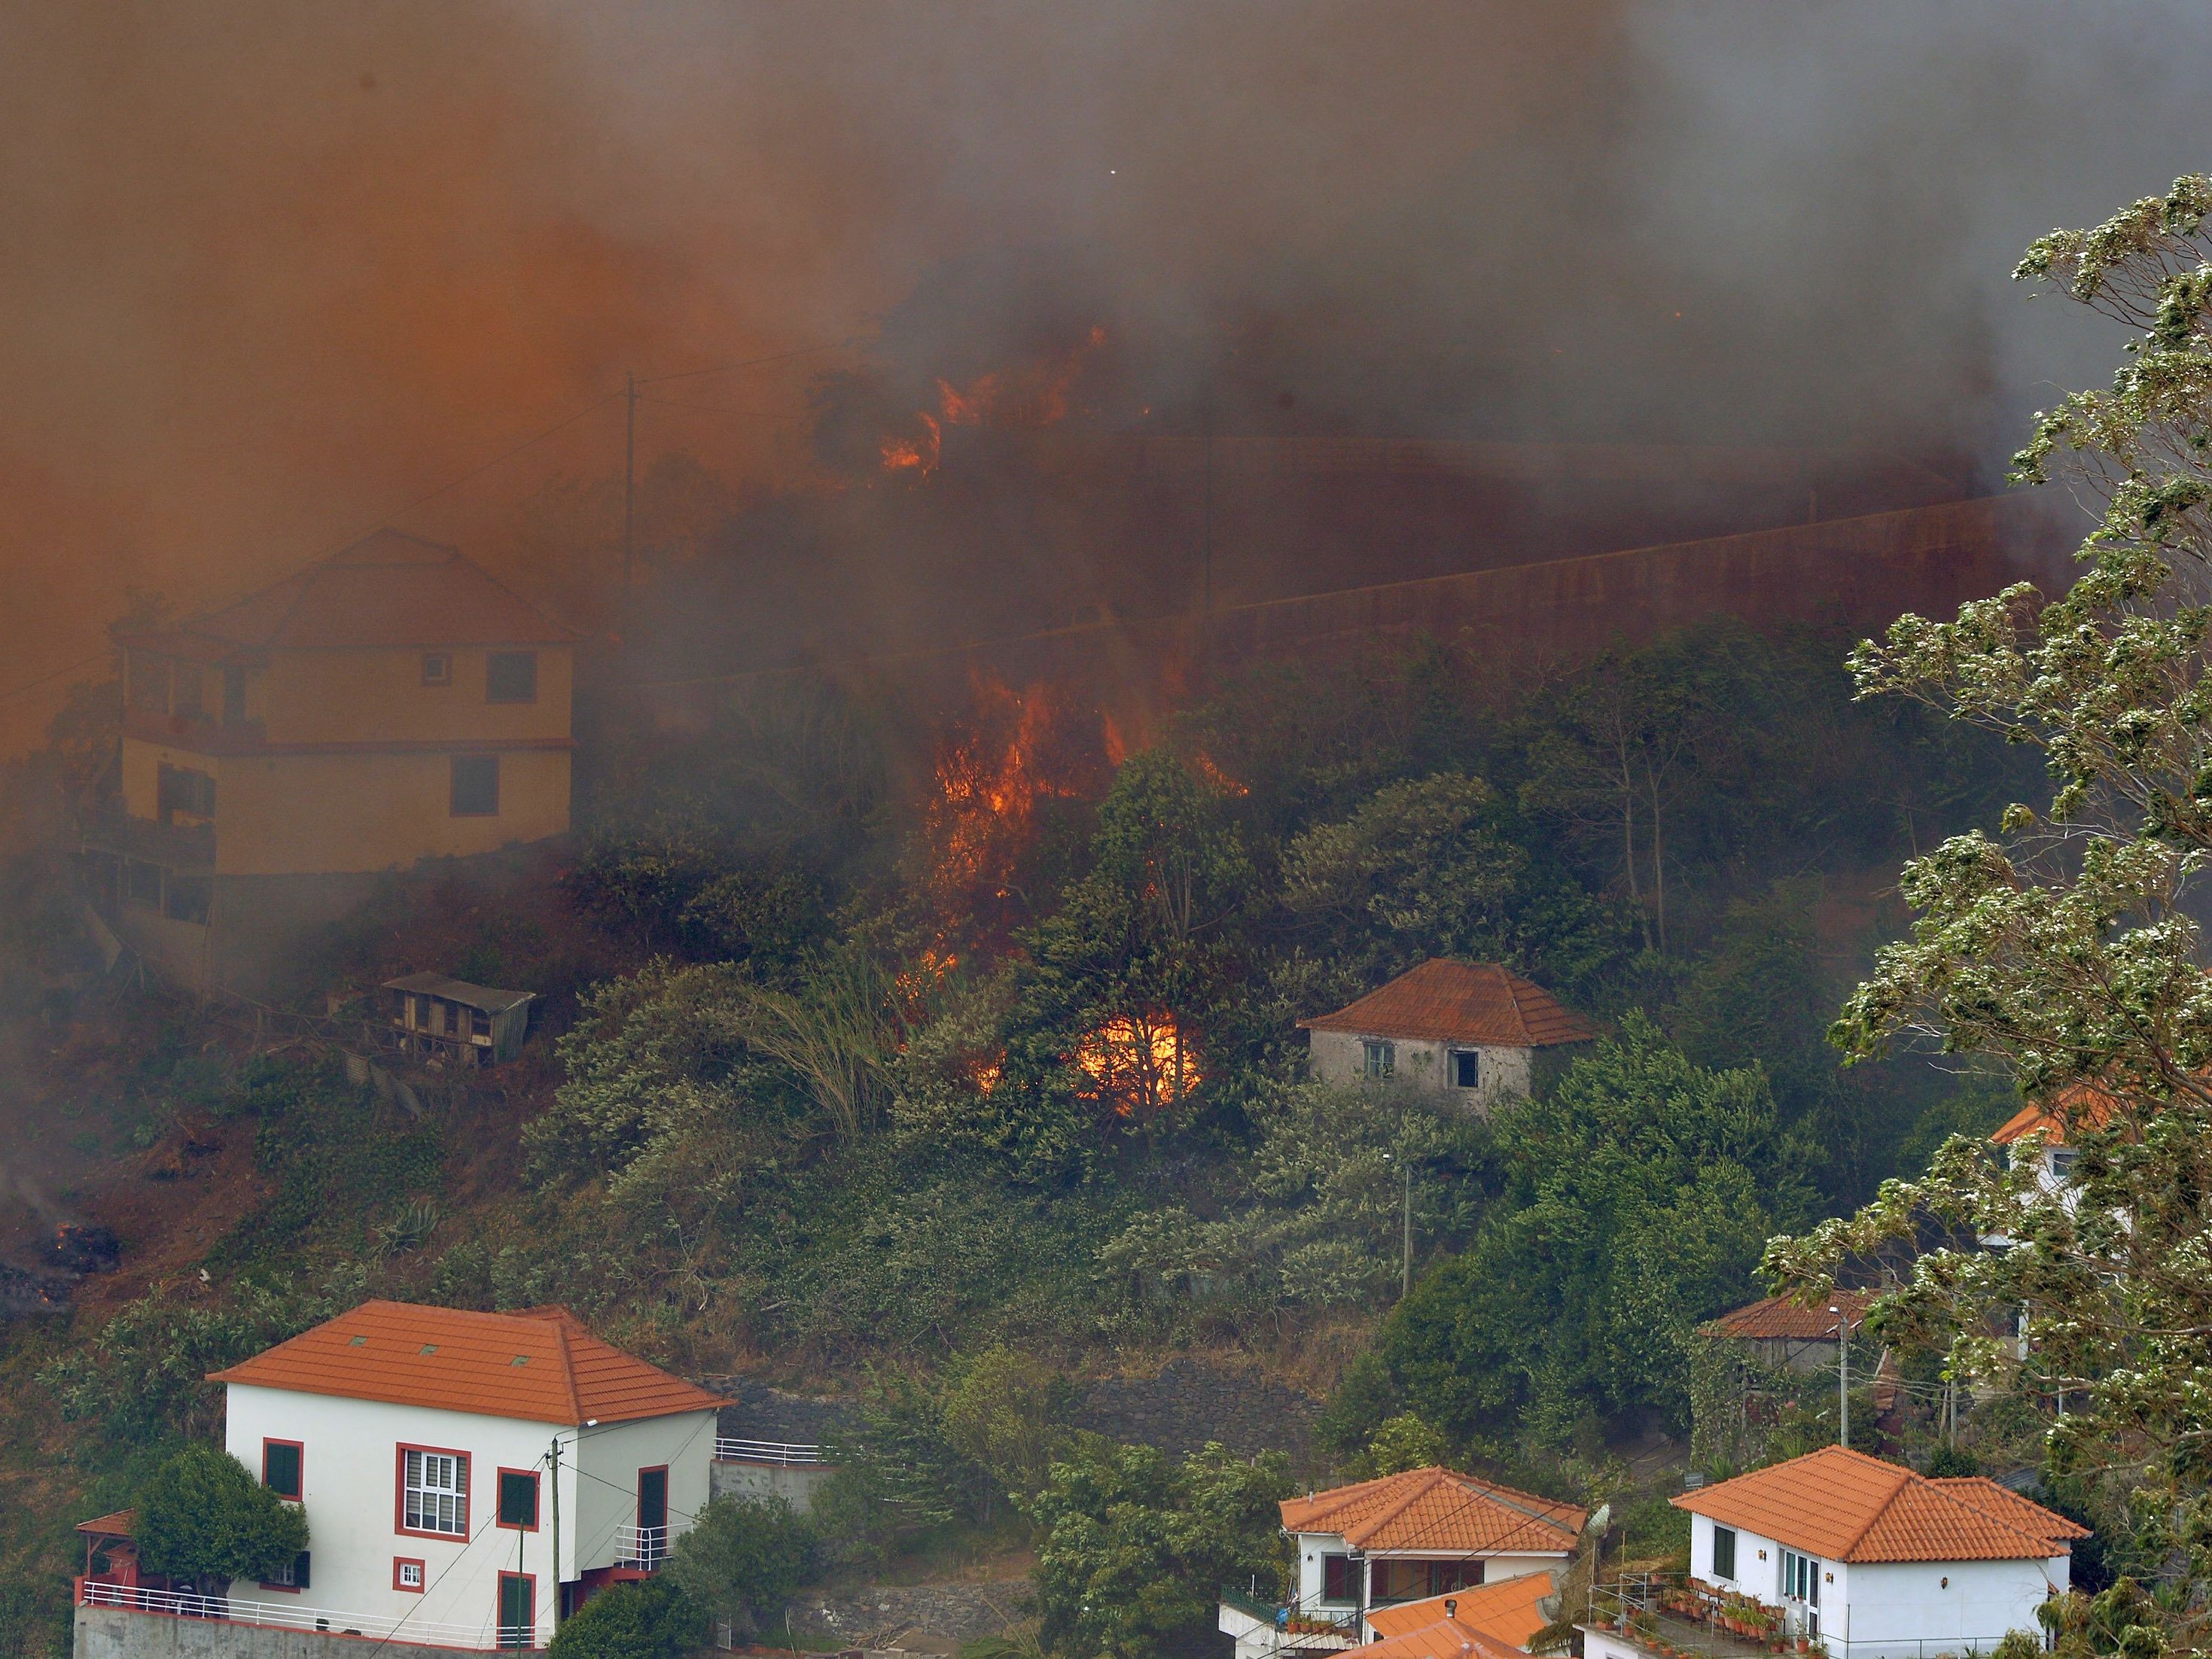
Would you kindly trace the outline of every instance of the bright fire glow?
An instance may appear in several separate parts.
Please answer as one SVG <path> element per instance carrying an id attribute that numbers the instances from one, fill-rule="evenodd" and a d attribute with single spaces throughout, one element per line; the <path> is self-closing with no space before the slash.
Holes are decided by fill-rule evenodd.
<path id="1" fill-rule="evenodd" d="M 1080 1039 L 1068 1059 L 1088 1084 L 1081 1091 L 1108 1104 L 1120 1117 L 1146 1119 L 1185 1102 L 1203 1080 L 1197 1047 L 1171 1013 L 1162 1012 L 1114 1017 Z"/>
<path id="2" fill-rule="evenodd" d="M 945 425 L 1048 427 L 1066 417 L 1072 388 L 1091 357 L 1107 343 L 1106 329 L 1094 325 L 1075 346 L 1011 372 L 990 371 L 958 387 L 941 378 L 937 380 L 938 409 L 917 411 L 915 431 L 884 439 L 880 447 L 884 471 L 925 477 L 937 468 L 942 453 L 942 429 Z"/>
<path id="3" fill-rule="evenodd" d="M 977 686 L 978 717 L 969 732 L 945 744 L 936 762 L 937 791 L 924 809 L 924 824 L 938 888 L 946 896 L 981 893 L 1006 897 L 1016 865 L 1030 841 L 1036 805 L 1041 799 L 1072 797 L 1079 792 L 1072 782 L 1048 775 L 1040 762 L 1054 715 L 1049 696 L 1041 684 L 1019 692 L 992 681 Z"/>

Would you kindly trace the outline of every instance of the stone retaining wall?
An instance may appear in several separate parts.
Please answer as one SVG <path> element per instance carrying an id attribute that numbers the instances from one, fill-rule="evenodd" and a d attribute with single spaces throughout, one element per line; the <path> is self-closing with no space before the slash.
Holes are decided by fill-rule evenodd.
<path id="1" fill-rule="evenodd" d="M 793 1632 L 834 1638 L 854 1647 L 879 1650 L 908 1632 L 922 1631 L 962 1641 L 1012 1633 L 1033 1616 L 1030 1581 L 1025 1578 L 969 1583 L 872 1586 L 855 1591 L 830 1595 L 809 1592 L 794 1599 L 787 1612 Z"/>
<path id="2" fill-rule="evenodd" d="M 396 1641 L 178 1617 L 123 1608 L 80 1607 L 76 1609 L 72 1659 L 365 1659 L 373 1651 L 379 1659 L 450 1659 L 454 1649 Z"/>
<path id="3" fill-rule="evenodd" d="M 1190 1358 L 1176 1358 L 1150 1378 L 1106 1378 L 1091 1384 L 1070 1417 L 1073 1425 L 1119 1441 L 1151 1445 L 1182 1455 L 1214 1441 L 1243 1455 L 1265 1450 L 1282 1451 L 1299 1463 L 1311 1456 L 1311 1429 L 1322 1401 L 1287 1385 L 1250 1372 L 1218 1369 Z"/>

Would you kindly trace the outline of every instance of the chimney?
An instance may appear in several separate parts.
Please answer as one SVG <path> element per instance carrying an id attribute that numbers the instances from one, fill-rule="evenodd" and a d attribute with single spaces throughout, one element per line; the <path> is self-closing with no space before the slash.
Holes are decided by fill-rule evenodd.
<path id="1" fill-rule="evenodd" d="M 1444 1611 L 1447 1620 L 1454 1620 L 1456 1616 L 1456 1599 L 1447 1598 L 1443 1604 Z"/>

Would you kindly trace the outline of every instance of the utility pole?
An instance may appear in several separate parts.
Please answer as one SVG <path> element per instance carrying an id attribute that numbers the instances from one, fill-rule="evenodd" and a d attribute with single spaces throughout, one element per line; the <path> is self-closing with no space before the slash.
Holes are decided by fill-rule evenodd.
<path id="1" fill-rule="evenodd" d="M 1404 1194 L 1403 1203 L 1403 1249 L 1401 1275 L 1401 1301 L 1410 1295 L 1411 1272 L 1413 1249 L 1413 1220 L 1411 1208 L 1411 1160 L 1407 1159 L 1401 1163 Z"/>
<path id="2" fill-rule="evenodd" d="M 1205 408 L 1204 447 L 1204 499 L 1202 535 L 1202 626 L 1210 628 L 1212 599 L 1214 486 L 1213 460 L 1214 447 L 1214 409 L 1210 398 Z"/>
<path id="3" fill-rule="evenodd" d="M 561 1595 L 560 1517 L 558 1488 L 559 1438 L 556 1433 L 550 1441 L 548 1459 L 550 1511 L 551 1573 L 554 1582 L 553 1620 L 556 1632 L 562 1617 Z"/>
<path id="4" fill-rule="evenodd" d="M 1849 1322 L 1839 1305 L 1831 1305 L 1830 1313 L 1838 1316 L 1839 1357 L 1839 1446 L 1849 1448 Z"/>
<path id="5" fill-rule="evenodd" d="M 626 375 L 626 431 L 623 550 L 623 587 L 627 593 L 633 582 L 634 543 L 635 444 L 637 398 L 635 374 L 633 370 Z"/>

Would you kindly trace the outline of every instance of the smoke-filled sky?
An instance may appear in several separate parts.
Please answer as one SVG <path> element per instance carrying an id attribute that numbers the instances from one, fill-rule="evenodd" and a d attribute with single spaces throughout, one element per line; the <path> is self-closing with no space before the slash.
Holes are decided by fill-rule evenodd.
<path id="1" fill-rule="evenodd" d="M 2212 15 L 2200 0 L 1238 0 L 994 3 L 991 0 L 197 1 L 73 7 L 20 0 L 0 9 L 0 694 L 94 653 L 131 584 L 196 605 L 267 578 L 385 520 L 478 547 L 556 471 L 588 479 L 620 466 L 621 409 L 610 402 L 520 456 L 487 463 L 622 383 L 860 339 L 923 374 L 976 374 L 1054 307 L 1109 316 L 1159 398 L 1295 395 L 1303 417 L 1337 430 L 1425 435 L 1639 437 L 1966 447 L 1993 464 L 2051 384 L 2103 377 L 2114 343 L 2056 301 L 2031 307 L 2005 273 L 2027 237 L 2094 217 L 2212 160 L 2198 143 Z M 854 360 L 849 349 L 658 386 L 641 445 L 689 448 L 731 477 L 787 480 L 800 454 L 808 376 Z M 0 702 L 0 750 L 44 717 L 45 690 Z"/>

